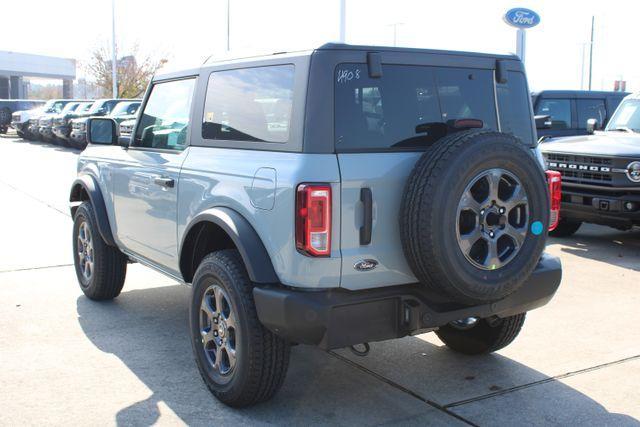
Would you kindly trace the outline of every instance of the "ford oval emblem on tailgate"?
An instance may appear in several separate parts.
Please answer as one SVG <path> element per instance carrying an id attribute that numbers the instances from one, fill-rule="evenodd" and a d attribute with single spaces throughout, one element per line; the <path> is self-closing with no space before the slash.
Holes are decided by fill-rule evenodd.
<path id="1" fill-rule="evenodd" d="M 354 265 L 354 269 L 358 271 L 366 271 L 373 270 L 378 264 L 379 263 L 375 260 L 371 259 L 364 259 L 366 260 L 361 260 L 355 263 Z"/>

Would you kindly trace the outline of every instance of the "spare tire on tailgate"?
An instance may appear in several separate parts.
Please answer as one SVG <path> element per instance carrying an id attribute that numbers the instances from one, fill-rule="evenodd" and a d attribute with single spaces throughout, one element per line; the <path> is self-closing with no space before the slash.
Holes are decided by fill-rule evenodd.
<path id="1" fill-rule="evenodd" d="M 403 249 L 410 267 L 420 282 L 457 302 L 468 304 L 480 304 L 502 299 L 517 290 L 533 271 L 544 249 L 549 221 L 549 196 L 544 172 L 527 146 L 514 136 L 498 132 L 473 130 L 455 133 L 439 140 L 417 162 L 407 182 L 400 213 L 400 226 Z"/>

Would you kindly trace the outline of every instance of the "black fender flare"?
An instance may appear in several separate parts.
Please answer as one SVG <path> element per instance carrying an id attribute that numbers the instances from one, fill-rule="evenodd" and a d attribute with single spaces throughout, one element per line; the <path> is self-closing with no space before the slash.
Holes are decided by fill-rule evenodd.
<path id="1" fill-rule="evenodd" d="M 250 223 L 239 213 L 232 209 L 224 207 L 214 207 L 206 210 L 196 215 L 185 229 L 180 246 L 179 257 L 181 261 L 186 239 L 193 227 L 204 222 L 210 222 L 221 228 L 230 238 L 240 253 L 249 276 L 252 282 L 273 284 L 279 282 L 269 255 L 260 237 Z"/>
<path id="2" fill-rule="evenodd" d="M 97 182 L 93 176 L 89 175 L 81 175 L 72 183 L 69 201 L 72 202 L 84 201 L 82 193 L 86 193 L 95 213 L 97 223 L 100 235 L 107 244 L 111 246 L 116 246 L 111 229 L 104 200 Z M 77 206 L 72 205 L 70 208 L 72 218 L 74 217 Z"/>

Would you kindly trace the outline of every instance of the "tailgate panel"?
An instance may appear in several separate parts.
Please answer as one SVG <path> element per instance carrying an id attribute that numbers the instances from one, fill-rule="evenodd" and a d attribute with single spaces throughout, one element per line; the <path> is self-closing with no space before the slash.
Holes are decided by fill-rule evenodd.
<path id="1" fill-rule="evenodd" d="M 402 249 L 399 228 L 399 211 L 406 181 L 415 163 L 422 153 L 415 152 L 387 153 L 339 153 L 338 158 L 341 177 L 341 238 L 342 270 L 341 287 L 354 290 L 409 283 L 413 283 L 417 281 L 406 262 Z M 360 245 L 360 228 L 364 222 L 363 205 L 360 201 L 361 188 L 370 188 L 372 193 L 373 207 L 373 222 L 371 243 L 367 245 Z M 378 262 L 377 268 L 366 271 L 359 271 L 354 268 L 354 264 L 365 259 L 372 259 Z"/>

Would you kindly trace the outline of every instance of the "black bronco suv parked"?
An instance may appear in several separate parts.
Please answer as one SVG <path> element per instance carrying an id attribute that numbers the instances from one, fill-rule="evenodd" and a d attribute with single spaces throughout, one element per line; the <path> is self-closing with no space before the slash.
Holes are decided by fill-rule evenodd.
<path id="1" fill-rule="evenodd" d="M 583 222 L 605 225 L 624 230 L 640 224 L 640 94 L 634 94 L 626 97 L 619 106 L 603 132 L 596 132 L 597 124 L 594 119 L 590 121 L 588 127 L 590 135 L 564 138 L 554 138 L 546 140 L 540 146 L 548 168 L 560 172 L 562 176 L 562 199 L 559 225 L 550 235 L 561 237 L 575 233 Z"/>
<path id="2" fill-rule="evenodd" d="M 270 398 L 282 385 L 287 370 L 291 342 L 331 349 L 434 331 L 449 348 L 468 355 L 497 351 L 515 340 L 528 312 L 549 302 L 561 282 L 560 260 L 544 253 L 548 229 L 559 205 L 558 172 L 546 175 L 538 148 L 524 67 L 517 57 L 455 52 L 327 44 L 315 50 L 204 64 L 201 68 L 154 77 L 144 99 L 131 138 L 119 138 L 115 119 L 107 117 L 89 118 L 86 123 L 88 146 L 78 158 L 78 177 L 71 188 L 74 260 L 80 288 L 91 299 L 102 300 L 116 298 L 123 287 L 128 260 L 138 261 L 192 287 L 189 316 L 191 340 L 196 363 L 207 386 L 223 403 L 245 407 Z"/>
<path id="3" fill-rule="evenodd" d="M 598 129 L 605 127 L 618 105 L 628 93 L 620 92 L 594 91 L 568 90 L 547 90 L 531 94 L 538 131 L 538 137 L 542 138 L 581 135 L 587 134 L 587 120 L 595 118 L 598 122 Z M 548 120 L 541 120 L 542 116 L 547 116 Z"/>

